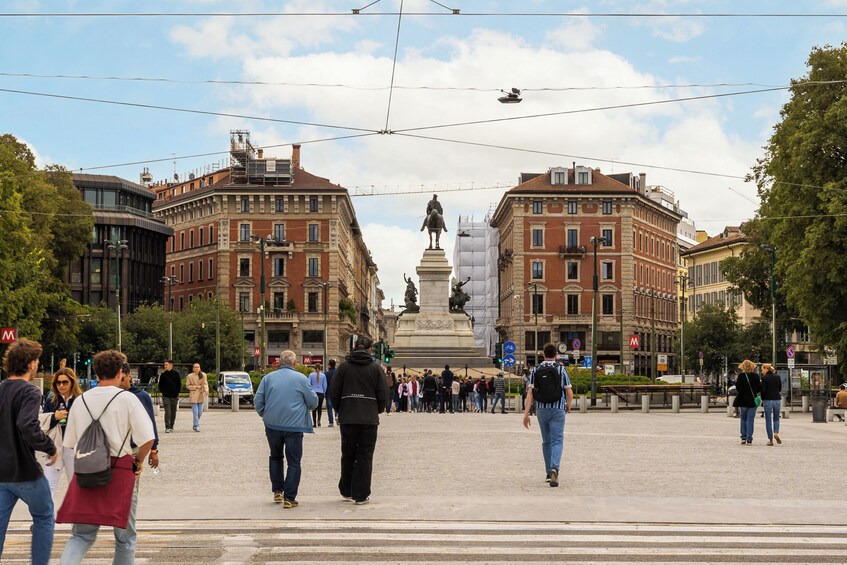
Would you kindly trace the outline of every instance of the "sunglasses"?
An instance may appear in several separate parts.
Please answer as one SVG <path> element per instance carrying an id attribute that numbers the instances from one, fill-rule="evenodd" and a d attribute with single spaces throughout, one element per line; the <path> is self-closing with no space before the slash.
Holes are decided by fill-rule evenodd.
<path id="1" fill-rule="evenodd" d="M 67 385 L 71 384 L 71 381 L 67 380 L 60 380 L 55 382 L 57 382 L 57 385 Z"/>

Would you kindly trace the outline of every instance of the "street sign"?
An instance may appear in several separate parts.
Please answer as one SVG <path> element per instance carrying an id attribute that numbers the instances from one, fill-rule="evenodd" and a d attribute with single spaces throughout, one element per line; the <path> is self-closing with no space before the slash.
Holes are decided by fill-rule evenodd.
<path id="1" fill-rule="evenodd" d="M 792 356 L 791 358 L 788 358 L 788 367 L 789 369 L 793 369 L 795 366 L 795 360 Z"/>
<path id="2" fill-rule="evenodd" d="M 580 357 L 580 350 L 576 349 L 578 350 L 574 350 L 574 357 L 577 361 Z"/>
<path id="3" fill-rule="evenodd" d="M 579 365 L 585 368 L 591 368 L 592 366 L 592 356 L 589 355 L 584 357 L 584 361 Z"/>
<path id="4" fill-rule="evenodd" d="M 503 365 L 507 367 L 511 367 L 515 365 L 516 363 L 516 358 L 513 354 L 508 354 L 503 357 Z"/>
<path id="5" fill-rule="evenodd" d="M 514 354 L 516 350 L 516 346 L 514 342 L 512 341 L 506 341 L 502 346 L 504 354 L 509 355 Z"/>
<path id="6" fill-rule="evenodd" d="M 634 349 L 639 348 L 639 339 L 638 335 L 631 335 L 629 339 L 629 346 Z"/>
<path id="7" fill-rule="evenodd" d="M 259 347 L 255 347 L 254 351 L 254 355 L 255 357 L 259 357 L 261 354 L 261 348 Z"/>
<path id="8" fill-rule="evenodd" d="M 700 356 L 699 363 L 701 370 L 704 364 L 704 359 L 701 357 Z"/>
<path id="9" fill-rule="evenodd" d="M 702 363 L 702 361 L 704 358 L 704 354 L 701 350 L 698 355 Z"/>
<path id="10" fill-rule="evenodd" d="M 4 344 L 11 343 L 17 340 L 17 328 L 2 328 L 0 331 L 0 341 Z"/>
<path id="11" fill-rule="evenodd" d="M 574 339 L 572 343 L 573 344 L 572 346 L 574 350 L 580 350 L 581 348 L 581 341 L 577 338 L 578 339 Z"/>
<path id="12" fill-rule="evenodd" d="M 657 356 L 657 371 L 668 371 L 668 356 L 661 354 Z"/>
<path id="13" fill-rule="evenodd" d="M 605 364 L 604 367 L 604 371 L 605 375 L 613 375 L 614 373 L 614 365 L 612 364 Z"/>
<path id="14" fill-rule="evenodd" d="M 794 359 L 795 357 L 795 349 L 793 346 L 789 346 L 786 350 L 786 354 L 788 359 Z"/>

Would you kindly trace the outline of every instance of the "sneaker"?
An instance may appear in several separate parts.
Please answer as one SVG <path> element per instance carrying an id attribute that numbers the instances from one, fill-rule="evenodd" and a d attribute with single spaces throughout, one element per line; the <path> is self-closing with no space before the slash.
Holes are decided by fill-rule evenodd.
<path id="1" fill-rule="evenodd" d="M 747 443 L 746 439 L 742 439 L 741 441 L 741 445 L 746 445 Z"/>
<path id="2" fill-rule="evenodd" d="M 282 503 L 284 499 L 283 493 L 278 491 L 274 493 L 273 498 L 275 503 Z"/>
<path id="3" fill-rule="evenodd" d="M 359 500 L 355 501 L 355 504 L 358 505 L 364 505 L 369 503 L 369 497 L 363 500 Z"/>
<path id="4" fill-rule="evenodd" d="M 349 502 L 353 502 L 353 498 L 350 496 L 346 496 L 342 495 L 342 499 L 345 501 Z"/>
<path id="5" fill-rule="evenodd" d="M 171 428 L 167 428 L 166 431 L 166 433 L 172 433 L 173 431 L 173 429 Z"/>
<path id="6" fill-rule="evenodd" d="M 555 470 L 551 470 L 550 475 L 550 487 L 558 487 L 559 484 L 558 479 L 558 471 L 554 469 Z"/>
<path id="7" fill-rule="evenodd" d="M 545 482 L 549 483 L 551 480 L 551 476 L 549 472 L 548 472 L 546 476 Z"/>
<path id="8" fill-rule="evenodd" d="M 296 500 L 286 499 L 285 499 L 283 503 L 283 508 L 286 509 L 290 509 L 295 508 L 299 506 L 299 504 Z"/>
<path id="9" fill-rule="evenodd" d="M 774 435 L 774 439 L 776 440 L 777 444 L 781 444 L 782 442 L 782 441 L 779 436 L 778 432 L 775 432 Z M 842 420 L 843 422 L 843 419 Z"/>
<path id="10" fill-rule="evenodd" d="M 329 427 L 334 427 L 334 425 L 331 421 L 328 426 Z"/>

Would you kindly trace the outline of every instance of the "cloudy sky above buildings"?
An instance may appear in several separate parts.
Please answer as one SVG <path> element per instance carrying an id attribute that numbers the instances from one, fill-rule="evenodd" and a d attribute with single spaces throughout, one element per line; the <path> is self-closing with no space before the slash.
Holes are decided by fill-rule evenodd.
<path id="1" fill-rule="evenodd" d="M 812 47 L 843 42 L 847 36 L 847 0 L 782 0 L 506 1 L 470 0 L 439 3 L 466 14 L 456 16 L 430 0 L 404 0 L 397 30 L 401 0 L 382 0 L 355 16 L 350 12 L 371 2 L 248 0 L 122 1 L 5 0 L 0 13 L 160 12 L 192 14 L 179 17 L 0 17 L 0 129 L 29 143 L 43 163 L 136 179 L 145 165 L 159 181 L 225 160 L 229 129 L 251 129 L 253 142 L 271 156 L 290 157 L 290 147 L 273 145 L 303 143 L 301 162 L 306 170 L 349 188 L 387 300 L 402 304 L 403 273 L 413 273 L 427 240 L 418 230 L 430 195 L 439 193 L 450 231 L 444 240 L 450 261 L 458 216 L 483 220 L 522 172 L 542 172 L 553 166 L 589 165 L 605 172 L 646 172 L 648 183 L 668 187 L 698 226 L 712 234 L 750 217 L 756 208 L 756 187 L 742 180 L 759 156 L 788 94 L 779 88 L 805 73 L 805 61 Z M 242 117 L 187 113 L 38 96 L 34 92 L 246 116 Z M 522 104 L 498 104 L 499 89 L 522 88 Z M 61 78 L 55 75 L 168 80 L 116 80 Z M 211 12 L 251 12 L 249 17 L 210 17 Z M 720 13 L 745 17 L 691 17 Z M 781 17 L 774 14 L 804 14 L 808 17 Z"/>

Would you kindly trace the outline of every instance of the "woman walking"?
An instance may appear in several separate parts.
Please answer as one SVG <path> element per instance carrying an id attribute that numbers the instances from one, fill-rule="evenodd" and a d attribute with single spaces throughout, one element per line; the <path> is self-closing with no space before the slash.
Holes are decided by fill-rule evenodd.
<path id="1" fill-rule="evenodd" d="M 61 367 L 53 376 L 52 380 L 51 393 L 43 408 L 43 415 L 50 414 L 49 423 L 49 428 L 44 431 L 51 435 L 50 430 L 58 429 L 58 442 L 54 442 L 60 451 L 60 458 L 53 466 L 43 466 L 45 476 L 49 483 L 51 494 L 55 492 L 63 469 L 69 484 L 73 476 L 74 470 L 74 448 L 60 448 L 64 436 L 68 414 L 75 398 L 82 394 L 76 374 L 71 368 Z"/>
<path id="2" fill-rule="evenodd" d="M 189 373 L 186 378 L 186 388 L 189 392 L 189 399 L 191 404 L 193 417 L 193 429 L 196 433 L 200 431 L 200 419 L 202 415 L 204 406 L 209 393 L 208 383 L 206 374 L 202 372 L 199 363 L 194 363 L 192 373 Z"/>
<path id="3" fill-rule="evenodd" d="M 737 393 L 733 405 L 740 410 L 740 427 L 741 445 L 752 445 L 755 416 L 757 408 L 760 402 L 761 382 L 759 377 L 755 372 L 755 363 L 749 360 L 744 360 L 739 366 L 741 371 L 736 380 L 736 389 Z"/>
<path id="4" fill-rule="evenodd" d="M 762 367 L 763 374 L 762 379 L 762 390 L 761 394 L 764 408 L 764 414 L 767 434 L 769 440 L 767 446 L 774 446 L 774 438 L 778 444 L 783 443 L 779 437 L 781 402 L 781 389 L 782 385 L 781 378 L 776 374 L 773 366 L 765 363 Z"/>
<path id="5" fill-rule="evenodd" d="M 322 366 L 321 364 L 316 364 L 313 372 L 309 376 L 309 380 L 311 388 L 316 394 L 318 398 L 318 404 L 316 408 L 312 410 L 313 426 L 320 428 L 323 409 L 323 404 L 327 387 L 326 375 L 321 372 Z"/>

